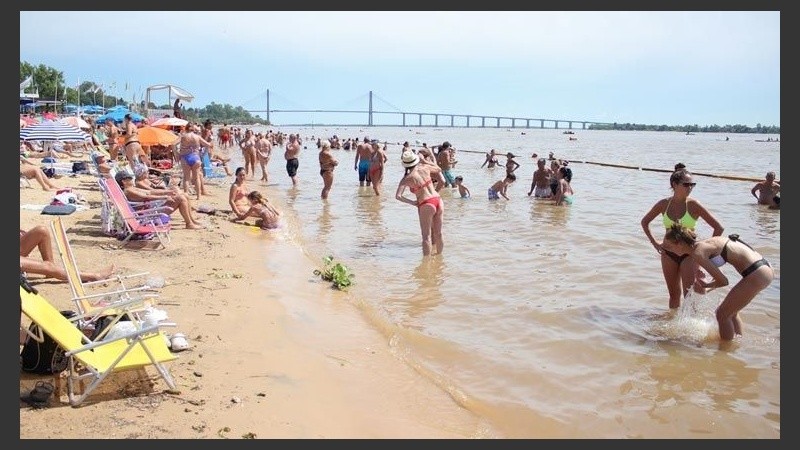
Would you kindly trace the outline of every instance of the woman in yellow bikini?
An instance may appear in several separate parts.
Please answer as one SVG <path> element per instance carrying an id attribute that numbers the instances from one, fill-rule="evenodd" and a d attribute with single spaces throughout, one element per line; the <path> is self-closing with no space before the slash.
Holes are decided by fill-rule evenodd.
<path id="1" fill-rule="evenodd" d="M 666 234 L 676 222 L 688 229 L 694 230 L 698 218 L 705 220 L 713 229 L 713 236 L 721 236 L 724 229 L 717 219 L 699 202 L 695 199 L 690 197 L 690 193 L 696 185 L 690 172 L 684 168 L 674 172 L 670 177 L 670 185 L 673 192 L 672 196 L 659 200 L 644 216 L 641 221 L 641 225 L 647 238 L 660 255 L 663 275 L 669 292 L 669 305 L 671 309 L 678 308 L 681 303 L 681 297 L 686 295 L 689 289 L 694 283 L 697 275 L 698 265 L 688 254 L 679 255 L 664 248 L 660 242 L 656 241 L 650 229 L 650 224 L 657 216 L 661 215 Z M 699 293 L 704 291 L 699 284 L 694 287 Z"/>

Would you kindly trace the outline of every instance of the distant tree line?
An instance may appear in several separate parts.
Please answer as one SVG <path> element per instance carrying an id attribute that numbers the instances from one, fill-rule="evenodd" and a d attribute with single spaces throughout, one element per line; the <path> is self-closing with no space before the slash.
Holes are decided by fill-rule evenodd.
<path id="1" fill-rule="evenodd" d="M 108 107 L 122 104 L 131 107 L 135 106 L 122 98 L 107 94 L 103 85 L 89 80 L 81 82 L 78 86 L 67 86 L 62 72 L 56 69 L 42 64 L 36 66 L 24 61 L 20 61 L 20 83 L 33 74 L 34 86 L 38 88 L 39 100 L 59 101 L 77 105 L 98 105 Z M 188 120 L 202 122 L 209 119 L 215 123 L 260 124 L 269 125 L 268 121 L 262 119 L 258 116 L 253 116 L 241 107 L 237 107 L 227 104 L 221 105 L 213 102 L 204 108 L 185 108 L 185 114 Z M 151 102 L 147 107 L 151 109 L 165 109 L 172 110 L 172 104 L 157 106 Z M 144 109 L 146 101 L 142 100 L 137 105 L 140 109 Z"/>
<path id="2" fill-rule="evenodd" d="M 663 125 L 651 125 L 624 123 L 614 123 L 609 125 L 597 124 L 591 124 L 588 128 L 594 130 L 614 130 L 647 131 L 664 131 L 693 132 L 734 133 L 750 133 L 773 134 L 780 134 L 780 126 L 763 126 L 759 123 L 754 127 L 739 124 L 735 125 L 723 125 L 725 126 L 713 125 L 704 126 L 694 125 L 673 126 Z"/>
<path id="3" fill-rule="evenodd" d="M 62 72 L 54 68 L 41 64 L 36 66 L 21 60 L 20 65 L 20 83 L 33 74 L 34 84 L 38 89 L 40 100 L 57 100 L 78 105 L 103 105 L 107 107 L 120 104 L 132 106 L 125 99 L 106 94 L 103 85 L 90 81 L 82 81 L 78 87 L 66 86 Z M 674 131 L 685 132 L 746 133 L 780 134 L 780 126 L 763 126 L 759 123 L 754 127 L 743 125 L 710 125 L 706 126 L 692 125 L 673 126 L 665 125 L 650 125 L 626 123 L 615 123 L 607 125 L 591 124 L 588 128 L 594 130 Z M 270 125 L 269 121 L 262 119 L 259 115 L 254 116 L 240 106 L 236 107 L 229 104 L 217 104 L 213 102 L 202 108 L 186 108 L 184 112 L 188 120 L 202 122 L 209 119 L 215 123 L 257 124 Z M 157 106 L 151 102 L 147 107 L 153 109 L 172 109 L 172 105 Z M 144 108 L 144 99 L 138 103 L 140 108 Z"/>

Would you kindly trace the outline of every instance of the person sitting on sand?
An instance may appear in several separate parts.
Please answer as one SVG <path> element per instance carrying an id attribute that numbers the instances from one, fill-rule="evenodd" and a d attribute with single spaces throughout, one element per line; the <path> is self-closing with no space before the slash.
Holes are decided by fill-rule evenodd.
<path id="1" fill-rule="evenodd" d="M 148 202 L 158 200 L 166 200 L 164 206 L 169 208 L 169 215 L 178 210 L 184 220 L 186 229 L 201 229 L 206 228 L 194 218 L 191 213 L 191 207 L 187 199 L 187 195 L 180 195 L 171 191 L 164 193 L 154 193 L 147 189 L 143 189 L 135 185 L 134 178 L 131 174 L 126 171 L 119 171 L 115 177 L 129 201 L 140 202 Z"/>
<path id="2" fill-rule="evenodd" d="M 20 176 L 26 178 L 27 180 L 34 179 L 39 183 L 43 190 L 48 191 L 54 190 L 58 188 L 45 174 L 42 168 L 31 161 L 22 155 L 20 155 Z"/>
<path id="3" fill-rule="evenodd" d="M 242 220 L 248 217 L 253 217 L 257 218 L 255 225 L 263 229 L 274 229 L 280 227 L 280 217 L 281 213 L 259 192 L 254 190 L 247 194 L 247 198 L 251 205 L 249 209 L 243 213 L 237 214 L 235 220 Z"/>
<path id="4" fill-rule="evenodd" d="M 244 213 L 250 206 L 247 196 L 251 191 L 246 184 L 246 168 L 240 166 L 235 171 L 235 178 L 230 187 L 229 194 L 229 204 L 233 213 L 237 215 Z"/>
<path id="5" fill-rule="evenodd" d="M 55 262 L 53 250 L 51 233 L 48 228 L 42 225 L 37 225 L 27 231 L 20 229 L 20 268 L 23 272 L 42 275 L 64 281 L 68 280 L 68 276 L 66 270 Z M 97 272 L 85 271 L 80 272 L 81 282 L 90 282 L 108 279 L 113 273 L 115 268 L 114 263 L 102 270 Z M 32 251 L 37 248 L 42 257 L 41 261 L 29 256 Z"/>

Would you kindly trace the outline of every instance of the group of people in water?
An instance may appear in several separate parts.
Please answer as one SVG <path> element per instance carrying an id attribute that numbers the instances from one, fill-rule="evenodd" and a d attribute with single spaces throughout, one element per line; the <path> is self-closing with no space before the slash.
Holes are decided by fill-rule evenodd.
<path id="1" fill-rule="evenodd" d="M 731 264 L 742 276 L 715 311 L 721 339 L 727 341 L 742 333 L 742 323 L 739 313 L 757 294 L 771 283 L 775 275 L 768 260 L 734 234 L 723 237 L 724 227 L 708 209 L 690 194 L 697 183 L 686 166 L 678 163 L 669 180 L 673 195 L 658 200 L 642 218 L 641 225 L 645 235 L 659 255 L 671 309 L 677 309 L 690 290 L 699 295 L 731 283 L 719 268 L 726 263 Z M 444 204 L 439 192 L 446 187 L 457 189 L 461 197 L 471 197 L 470 190 L 454 172 L 457 162 L 455 148 L 446 140 L 442 145 L 412 149 L 408 142 L 404 143 L 400 159 L 405 172 L 397 185 L 395 196 L 397 200 L 416 207 L 421 231 L 422 253 L 426 256 L 442 253 L 444 246 L 442 231 Z M 536 198 L 553 199 L 556 205 L 570 205 L 573 201 L 574 192 L 571 186 L 572 172 L 568 161 L 556 159 L 551 152 L 549 160 L 533 155 L 537 165 L 527 194 Z M 260 193 L 245 186 L 246 174 L 256 172 L 253 166 L 237 168 L 229 199 L 235 221 L 255 216 L 258 226 L 272 230 L 280 225 L 281 213 Z M 353 166 L 362 187 L 371 187 L 376 195 L 381 195 L 385 165 L 388 160 L 386 145 L 366 137 L 356 144 Z M 489 200 L 506 199 L 509 186 L 516 181 L 516 155 L 507 152 L 505 164 L 499 161 L 497 152 L 491 149 L 481 167 L 505 166 L 505 175 L 487 189 Z M 320 175 L 323 181 L 321 199 L 327 199 L 334 181 L 334 170 L 339 163 L 332 151 L 330 139 L 318 139 Z M 764 180 L 753 186 L 751 193 L 760 203 L 774 209 L 780 209 L 780 182 L 775 180 L 775 172 L 768 172 Z M 284 155 L 287 173 L 296 187 L 298 182 L 297 171 L 302 141 L 299 135 L 289 135 Z M 201 146 L 213 146 L 212 142 L 198 138 L 182 136 L 181 146 L 183 155 Z M 711 238 L 701 239 L 695 233 L 698 219 L 704 220 L 713 230 Z M 657 240 L 650 228 L 650 223 L 659 216 L 665 230 L 661 240 Z M 241 144 L 244 148 L 252 133 L 247 130 Z M 203 186 L 197 186 L 197 178 L 191 173 L 196 189 L 201 193 Z"/>
<path id="2" fill-rule="evenodd" d="M 729 341 L 742 333 L 743 325 L 739 313 L 757 294 L 770 285 L 775 275 L 768 261 L 757 251 L 734 234 L 723 237 L 724 227 L 709 210 L 690 195 L 697 183 L 689 170 L 679 162 L 669 179 L 672 195 L 657 201 L 641 220 L 642 230 L 659 256 L 669 296 L 669 308 L 676 309 L 691 290 L 695 293 L 702 294 L 730 284 L 728 277 L 719 268 L 728 262 L 742 277 L 730 290 L 715 311 L 721 341 Z M 752 190 L 761 204 L 768 204 L 779 191 L 780 183 L 775 181 L 775 172 L 769 172 L 764 181 L 756 184 Z M 695 231 L 697 219 L 703 219 L 712 229 L 712 237 L 699 239 Z M 665 232 L 661 241 L 656 240 L 650 228 L 651 222 L 660 216 Z"/>

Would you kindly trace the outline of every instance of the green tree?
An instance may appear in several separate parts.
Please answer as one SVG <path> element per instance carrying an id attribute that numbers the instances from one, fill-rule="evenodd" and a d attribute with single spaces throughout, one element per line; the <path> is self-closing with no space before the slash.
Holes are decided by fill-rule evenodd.
<path id="1" fill-rule="evenodd" d="M 51 67 L 42 64 L 35 66 L 21 60 L 20 65 L 20 83 L 25 80 L 28 76 L 33 75 L 33 85 L 37 87 L 39 92 L 39 98 L 43 100 L 53 100 L 62 97 L 65 84 L 64 80 L 63 73 Z M 55 92 L 58 88 L 58 93 Z"/>

